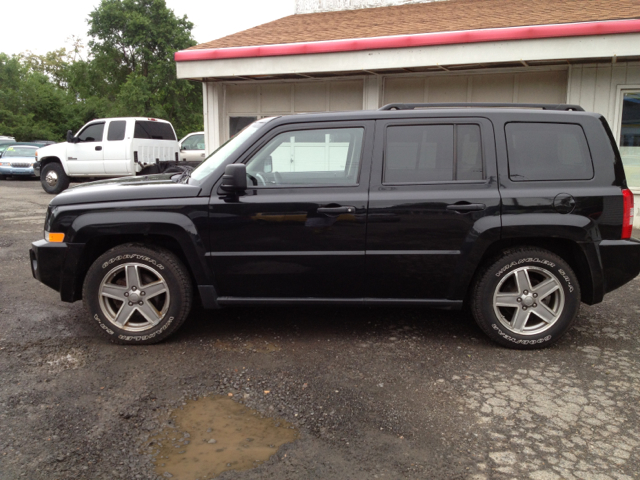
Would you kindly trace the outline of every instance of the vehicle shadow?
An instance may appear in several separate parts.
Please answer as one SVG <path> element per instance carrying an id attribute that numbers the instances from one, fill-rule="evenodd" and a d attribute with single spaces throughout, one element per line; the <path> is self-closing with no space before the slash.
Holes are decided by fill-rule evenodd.
<path id="1" fill-rule="evenodd" d="M 334 306 L 292 306 L 228 307 L 218 310 L 205 310 L 197 306 L 192 311 L 187 321 L 174 338 L 178 341 L 196 338 L 212 340 L 241 336 L 245 337 L 255 337 L 306 338 L 323 339 L 338 337 L 342 339 L 357 340 L 378 335 L 387 337 L 395 331 L 404 331 L 412 335 L 427 338 L 463 337 L 484 340 L 484 335 L 467 311 L 449 311 L 424 307 Z"/>

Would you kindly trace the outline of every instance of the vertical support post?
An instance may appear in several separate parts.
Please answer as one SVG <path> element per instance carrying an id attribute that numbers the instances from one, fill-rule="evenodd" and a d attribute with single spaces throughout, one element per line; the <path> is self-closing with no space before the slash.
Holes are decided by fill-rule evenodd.
<path id="1" fill-rule="evenodd" d="M 222 84 L 212 82 L 206 83 L 203 83 L 203 108 L 204 120 L 205 142 L 205 151 L 207 156 L 221 145 L 222 129 L 221 119 L 222 117 Z"/>
<path id="2" fill-rule="evenodd" d="M 363 99 L 363 110 L 376 110 L 382 106 L 382 77 L 378 75 L 371 75 L 364 78 Z"/>

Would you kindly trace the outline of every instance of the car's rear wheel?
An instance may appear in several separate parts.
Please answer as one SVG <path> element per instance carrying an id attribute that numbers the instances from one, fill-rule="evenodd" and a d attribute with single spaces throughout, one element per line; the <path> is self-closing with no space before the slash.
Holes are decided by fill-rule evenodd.
<path id="1" fill-rule="evenodd" d="M 40 179 L 43 189 L 50 194 L 57 194 L 65 190 L 69 186 L 70 180 L 66 174 L 61 164 L 52 161 L 44 166 L 41 171 Z"/>
<path id="2" fill-rule="evenodd" d="M 114 343 L 127 344 L 150 344 L 159 342 L 175 332 L 187 318 L 192 303 L 192 286 L 188 272 L 180 260 L 173 254 L 167 250 L 132 244 L 125 244 L 110 250 L 98 258 L 89 269 L 84 283 L 83 296 L 86 307 L 92 315 L 91 321 L 101 334 Z"/>
<path id="3" fill-rule="evenodd" d="M 549 251 L 532 247 L 509 250 L 489 263 L 476 282 L 472 294 L 472 311 L 477 323 L 491 339 L 509 348 L 525 349 L 542 348 L 555 343 L 569 328 L 575 319 L 580 305 L 580 287 L 576 276 L 569 265 L 562 259 Z"/>

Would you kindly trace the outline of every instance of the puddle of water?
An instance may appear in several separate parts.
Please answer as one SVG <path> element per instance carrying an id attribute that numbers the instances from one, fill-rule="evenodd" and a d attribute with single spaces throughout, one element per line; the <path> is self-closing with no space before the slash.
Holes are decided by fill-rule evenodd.
<path id="1" fill-rule="evenodd" d="M 154 437 L 152 447 L 156 456 L 156 474 L 163 475 L 167 472 L 180 480 L 210 479 L 227 470 L 245 470 L 253 468 L 270 458 L 282 444 L 293 442 L 299 433 L 292 425 L 282 420 L 263 417 L 257 412 L 233 401 L 229 397 L 213 396 L 190 401 L 181 409 L 175 411 L 172 415 L 176 428 L 167 427 Z"/>

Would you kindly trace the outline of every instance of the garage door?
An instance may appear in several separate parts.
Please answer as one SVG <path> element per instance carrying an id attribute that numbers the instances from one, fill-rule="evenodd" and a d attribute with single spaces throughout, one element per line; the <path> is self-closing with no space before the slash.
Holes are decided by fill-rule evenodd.
<path id="1" fill-rule="evenodd" d="M 384 104 L 395 103 L 475 102 L 528 103 L 565 103 L 567 98 L 567 70 L 562 70 L 515 73 L 458 75 L 441 75 L 422 77 L 386 77 L 384 85 Z"/>
<path id="2" fill-rule="evenodd" d="M 224 136 L 228 138 L 256 119 L 269 116 L 297 113 L 359 110 L 363 109 L 363 81 L 359 79 L 340 81 L 310 81 L 270 84 L 227 84 L 225 93 L 226 113 L 226 122 Z"/>

